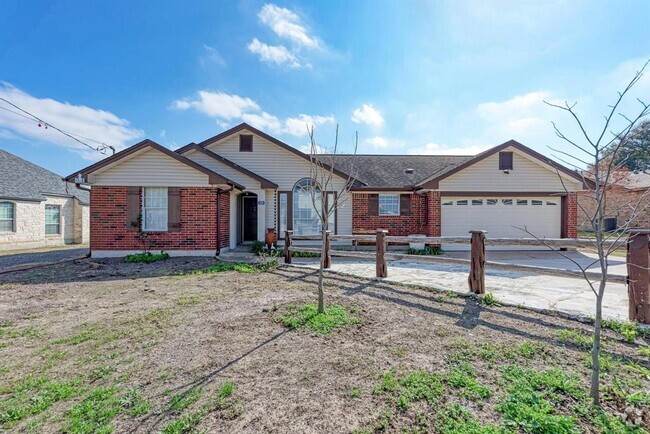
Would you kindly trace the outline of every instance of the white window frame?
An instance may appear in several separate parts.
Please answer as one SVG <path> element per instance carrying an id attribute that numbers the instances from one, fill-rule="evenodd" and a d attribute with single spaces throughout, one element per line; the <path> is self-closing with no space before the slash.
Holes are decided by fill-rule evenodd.
<path id="1" fill-rule="evenodd" d="M 400 194 L 378 194 L 378 216 L 400 216 Z M 394 210 L 391 209 L 386 211 L 385 207 L 386 205 L 382 206 L 382 199 L 386 200 L 390 200 L 392 202 L 387 205 L 394 208 L 396 204 L 396 209 Z"/>
<path id="2" fill-rule="evenodd" d="M 5 201 L 0 201 L 0 205 L 6 204 L 10 205 L 12 217 L 10 219 L 6 218 L 2 218 L 0 221 L 5 221 L 3 222 L 10 221 L 11 223 L 11 229 L 9 230 L 4 231 L 0 230 L 1 233 L 15 233 L 16 231 L 16 204 L 15 202 Z"/>
<path id="3" fill-rule="evenodd" d="M 46 204 L 45 207 L 45 215 L 44 213 L 45 219 L 45 236 L 50 237 L 55 237 L 61 235 L 61 231 L 62 215 L 61 216 L 62 207 L 59 205 Z M 57 209 L 58 213 L 57 232 L 55 233 L 47 233 L 47 225 L 55 225 L 52 223 L 47 224 L 47 212 L 48 208 L 51 209 Z"/>
<path id="4" fill-rule="evenodd" d="M 143 187 L 142 192 L 142 231 L 147 232 L 168 232 L 168 187 Z M 147 227 L 147 211 L 164 210 L 164 218 L 159 227 Z M 164 206 L 146 206 L 147 191 L 151 192 L 154 191 L 164 191 L 164 195 L 157 198 L 164 198 Z"/>

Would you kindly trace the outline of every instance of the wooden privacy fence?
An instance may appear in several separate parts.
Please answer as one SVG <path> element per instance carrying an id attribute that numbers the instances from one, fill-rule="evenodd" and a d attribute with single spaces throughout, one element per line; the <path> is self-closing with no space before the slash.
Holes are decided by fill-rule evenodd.
<path id="1" fill-rule="evenodd" d="M 383 278 L 388 277 L 387 260 L 408 260 L 416 262 L 469 266 L 468 287 L 475 294 L 485 294 L 485 268 L 500 270 L 525 272 L 575 278 L 587 278 L 591 280 L 601 280 L 601 272 L 591 271 L 583 272 L 576 270 L 486 261 L 485 246 L 533 246 L 557 249 L 576 248 L 594 248 L 594 242 L 586 239 L 546 239 L 540 240 L 533 238 L 488 238 L 484 230 L 472 230 L 469 237 L 452 237 L 390 236 L 386 230 L 378 229 L 374 235 L 333 235 L 328 230 L 324 238 L 320 235 L 299 236 L 293 235 L 293 231 L 285 231 L 284 244 L 284 263 L 292 263 L 292 252 L 322 253 L 321 247 L 298 247 L 293 245 L 293 241 L 318 241 L 325 244 L 324 268 L 331 268 L 332 257 L 350 257 L 364 259 L 374 259 L 376 263 L 376 277 Z M 630 303 L 630 319 L 645 323 L 650 323 L 650 230 L 630 231 L 630 239 L 606 243 L 606 247 L 622 247 L 627 244 L 627 262 L 628 276 L 607 274 L 607 281 L 627 284 Z M 453 258 L 442 256 L 416 255 L 388 252 L 389 243 L 407 244 L 416 243 L 432 245 L 449 244 L 470 244 L 470 259 Z M 331 245 L 332 241 L 341 241 L 374 243 L 375 251 L 356 251 L 332 249 Z"/>

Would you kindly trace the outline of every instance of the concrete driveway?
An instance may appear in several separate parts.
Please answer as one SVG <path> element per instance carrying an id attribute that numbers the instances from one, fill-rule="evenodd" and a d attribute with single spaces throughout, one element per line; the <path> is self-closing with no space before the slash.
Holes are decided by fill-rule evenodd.
<path id="1" fill-rule="evenodd" d="M 55 248 L 47 248 L 11 251 L 0 252 L 0 272 L 24 268 L 29 266 L 49 263 L 85 257 L 89 251 L 88 246 L 62 246 Z"/>
<path id="2" fill-rule="evenodd" d="M 519 251 L 496 251 L 486 250 L 486 260 L 496 262 L 564 269 L 579 271 L 578 266 L 570 260 L 563 257 L 557 252 L 547 250 L 533 251 L 517 250 Z M 600 267 L 597 261 L 597 254 L 585 253 L 574 251 L 566 251 L 561 253 L 575 261 L 583 267 L 588 267 L 590 271 L 600 272 Z M 626 261 L 624 257 L 616 256 L 609 256 L 609 274 L 627 276 Z M 446 256 L 457 258 L 470 259 L 470 251 L 458 251 L 456 252 L 446 252 Z"/>
<path id="3" fill-rule="evenodd" d="M 595 296 L 587 283 L 582 279 L 499 270 L 491 270 L 487 267 L 486 272 L 486 287 L 499 301 L 512 305 L 519 305 L 540 310 L 553 310 L 576 316 L 595 317 Z M 436 289 L 467 294 L 469 267 L 457 265 L 420 263 L 409 261 L 388 261 L 388 277 L 383 280 L 397 283 L 412 284 Z M 487 253 L 487 259 L 491 261 L 503 262 L 569 269 L 576 269 L 576 265 L 565 259 L 557 258 L 557 253 L 545 251 L 498 251 Z M 626 284 L 609 282 L 607 286 L 604 302 L 603 315 L 608 318 L 620 320 L 628 320 L 628 300 Z M 334 257 L 332 261 L 332 271 L 353 275 L 369 279 L 375 279 L 375 262 L 371 261 Z M 624 258 L 612 258 L 610 274 L 625 274 Z M 319 262 L 306 258 L 294 258 L 294 265 L 317 269 Z M 581 263 L 592 263 L 595 256 L 576 252 L 566 252 Z M 456 252 L 448 256 L 466 258 L 469 252 Z"/>

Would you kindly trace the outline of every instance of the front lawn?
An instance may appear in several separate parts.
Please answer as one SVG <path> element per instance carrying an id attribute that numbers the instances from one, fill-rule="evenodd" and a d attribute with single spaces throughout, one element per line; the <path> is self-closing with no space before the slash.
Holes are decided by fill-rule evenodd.
<path id="1" fill-rule="evenodd" d="M 126 263 L 121 260 L 86 260 L 0 276 L 0 430 L 23 432 L 164 432 L 328 432 L 359 433 L 384 432 L 490 433 L 644 433 L 650 424 L 650 341 L 625 325 L 610 323 L 605 333 L 603 363 L 604 410 L 593 408 L 588 399 L 590 327 L 581 323 L 490 303 L 488 298 L 479 300 L 330 274 L 325 275 L 327 313 L 317 315 L 314 270 L 223 263 L 205 258 L 171 258 L 150 263 Z"/>

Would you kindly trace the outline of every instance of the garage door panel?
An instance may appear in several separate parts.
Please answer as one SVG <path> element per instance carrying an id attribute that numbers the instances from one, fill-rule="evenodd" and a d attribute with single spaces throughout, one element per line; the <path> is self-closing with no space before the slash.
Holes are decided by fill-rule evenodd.
<path id="1" fill-rule="evenodd" d="M 468 236 L 469 230 L 487 230 L 487 237 L 500 238 L 515 238 L 530 237 L 523 228 L 536 236 L 550 238 L 559 238 L 561 231 L 561 214 L 560 197 L 520 197 L 515 196 L 498 198 L 472 197 L 443 197 L 442 202 L 442 236 Z"/>

